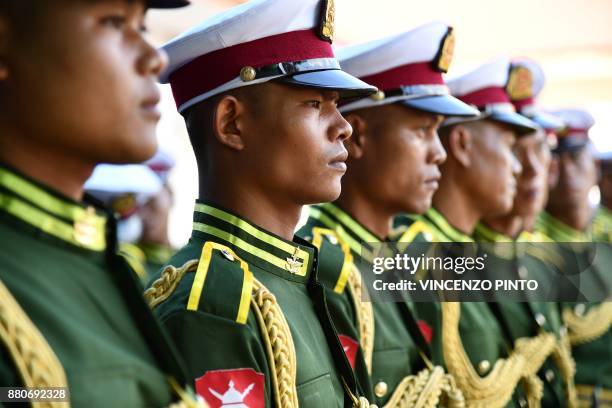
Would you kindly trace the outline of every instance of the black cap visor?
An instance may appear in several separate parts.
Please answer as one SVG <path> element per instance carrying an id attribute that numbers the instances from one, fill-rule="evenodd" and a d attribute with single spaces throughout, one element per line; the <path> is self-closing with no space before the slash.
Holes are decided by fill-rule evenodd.
<path id="1" fill-rule="evenodd" d="M 158 8 L 163 9 L 178 8 L 186 6 L 190 4 L 189 0 L 147 0 L 146 3 L 148 8 Z"/>
<path id="2" fill-rule="evenodd" d="M 311 71 L 294 74 L 290 76 L 280 77 L 276 81 L 289 85 L 314 88 L 319 89 L 339 92 L 341 99 L 349 99 L 365 97 L 377 92 L 377 88 L 372 86 L 341 70 L 337 69 L 332 69 L 328 70 Z"/>
<path id="3" fill-rule="evenodd" d="M 411 108 L 420 110 L 449 117 L 475 117 L 480 115 L 479 111 L 458 99 L 450 95 L 432 95 L 417 98 L 397 101 L 398 103 Z"/>
<path id="4" fill-rule="evenodd" d="M 497 111 L 489 114 L 485 119 L 487 119 L 506 124 L 510 126 L 520 135 L 525 135 L 536 131 L 539 127 L 536 123 L 529 119 L 517 113 L 513 112 Z"/>

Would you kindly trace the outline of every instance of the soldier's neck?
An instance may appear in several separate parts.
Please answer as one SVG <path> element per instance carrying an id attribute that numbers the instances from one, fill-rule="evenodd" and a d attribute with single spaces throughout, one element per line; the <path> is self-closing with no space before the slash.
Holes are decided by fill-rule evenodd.
<path id="1" fill-rule="evenodd" d="M 295 230 L 300 218 L 303 205 L 291 202 L 287 197 L 282 197 L 256 190 L 239 182 L 235 182 L 227 177 L 221 178 L 210 177 L 200 180 L 200 199 L 221 206 L 265 230 L 275 234 L 289 241 L 293 240 Z"/>
<path id="2" fill-rule="evenodd" d="M 454 180 L 445 180 L 442 176 L 440 187 L 433 198 L 433 205 L 436 210 L 441 213 L 449 224 L 461 232 L 467 235 L 472 235 L 474 229 L 482 216 L 478 210 L 478 206 L 473 202 L 471 197 L 468 192 L 460 188 Z"/>
<path id="3" fill-rule="evenodd" d="M 21 135 L 15 137 L 3 135 L 5 143 L 0 142 L 0 162 L 12 167 L 41 184 L 64 195 L 76 201 L 82 200 L 84 183 L 92 174 L 95 164 L 89 163 L 77 155 L 59 151 L 50 146 L 33 145 L 26 142 L 28 137 Z"/>
<path id="4" fill-rule="evenodd" d="M 583 205 L 567 209 L 563 209 L 552 206 L 548 206 L 546 210 L 548 213 L 568 226 L 578 231 L 583 232 L 587 230 L 590 222 L 591 215 L 591 211 L 588 202 Z"/>
<path id="5" fill-rule="evenodd" d="M 396 211 L 388 209 L 377 200 L 373 200 L 371 196 L 357 188 L 355 188 L 347 183 L 343 183 L 342 192 L 340 197 L 335 203 L 352 216 L 360 223 L 376 235 L 379 239 L 384 240 L 390 233 L 394 216 Z"/>
<path id="6" fill-rule="evenodd" d="M 483 220 L 483 223 L 493 230 L 506 236 L 511 238 L 515 238 L 521 233 L 524 228 L 524 218 L 520 216 L 514 214 L 510 214 L 505 216 L 492 219 L 487 219 Z"/>

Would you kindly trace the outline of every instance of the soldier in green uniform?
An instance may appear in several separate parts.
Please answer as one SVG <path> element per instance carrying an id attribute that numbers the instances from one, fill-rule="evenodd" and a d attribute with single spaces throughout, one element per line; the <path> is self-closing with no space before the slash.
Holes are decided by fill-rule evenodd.
<path id="1" fill-rule="evenodd" d="M 600 203 L 593 220 L 591 228 L 593 236 L 593 240 L 599 242 L 612 243 L 612 150 L 602 152 L 598 155 L 599 175 L 599 189 L 601 198 Z"/>
<path id="2" fill-rule="evenodd" d="M 553 173 L 549 198 L 546 210 L 538 219 L 537 228 L 560 244 L 567 258 L 567 253 L 573 256 L 574 265 L 591 273 L 580 273 L 579 288 L 588 294 L 595 294 L 599 298 L 610 299 L 612 285 L 610 280 L 609 267 L 612 260 L 609 244 L 597 243 L 577 245 L 571 243 L 583 243 L 591 241 L 589 226 L 592 213 L 588 199 L 588 194 L 596 182 L 596 170 L 589 143 L 588 130 L 594 123 L 592 116 L 585 111 L 576 109 L 570 109 L 555 112 L 566 124 L 566 129 L 559 133 L 557 148 L 552 152 L 557 164 L 557 171 Z M 580 406 L 604 406 L 612 404 L 612 334 L 609 327 L 612 322 L 612 303 L 582 303 L 564 304 L 563 317 L 568 327 L 573 356 L 576 361 L 576 385 Z M 595 249 L 595 256 L 588 250 Z"/>
<path id="3" fill-rule="evenodd" d="M 156 78 L 167 62 L 165 56 L 150 45 L 141 34 L 146 7 L 168 7 L 184 5 L 185 1 L 39 1 L 3 0 L 0 4 L 0 286 L 0 385 L 7 387 L 68 387 L 70 404 L 33 402 L 31 406 L 133 407 L 198 406 L 186 389 L 184 372 L 167 337 L 143 300 L 140 286 L 127 265 L 116 253 L 116 225 L 112 217 L 92 203 L 82 200 L 83 185 L 98 162 L 126 163 L 142 161 L 153 155 L 156 147 L 155 127 L 158 120 Z"/>
<path id="4" fill-rule="evenodd" d="M 421 240 L 461 243 L 473 242 L 471 235 L 481 218 L 504 214 L 511 209 L 515 191 L 515 175 L 521 172 L 520 164 L 512 154 L 516 135 L 533 132 L 536 127 L 534 123 L 516 113 L 507 93 L 510 63 L 506 58 L 487 63 L 466 75 L 448 81 L 454 95 L 465 102 L 477 106 L 482 114 L 475 120 L 451 119 L 444 122 L 440 131 L 440 137 L 449 157 L 441 167 L 442 176 L 440 186 L 433 199 L 433 207 L 421 216 L 400 216 L 395 222 L 403 233 L 399 238 L 400 242 L 410 243 Z M 544 359 L 539 350 L 552 347 L 555 339 L 550 336 L 541 336 L 522 342 L 520 347 L 514 345 L 511 339 L 507 338 L 495 315 L 486 303 L 476 302 L 465 303 L 443 302 L 439 303 L 416 303 L 417 313 L 433 330 L 432 344 L 434 361 L 445 365 L 462 390 L 468 405 L 495 407 L 514 405 L 537 404 L 540 397 L 536 373 Z M 517 388 L 520 381 L 526 386 Z"/>
<path id="5" fill-rule="evenodd" d="M 451 380 L 429 387 L 414 386 L 417 376 L 433 379 L 441 368 L 434 368 L 430 360 L 427 332 L 423 333 L 410 304 L 401 302 L 364 302 L 362 298 L 368 290 L 361 279 L 371 261 L 371 245 L 385 241 L 391 232 L 393 217 L 399 212 L 424 212 L 429 206 L 439 178 L 438 165 L 444 161 L 445 154 L 437 135 L 437 128 L 445 116 L 476 116 L 478 112 L 450 95 L 442 78 L 452 60 L 454 37 L 453 28 L 441 23 L 430 23 L 407 32 L 380 40 L 344 48 L 338 51 L 342 66 L 350 73 L 380 88 L 377 94 L 342 106 L 341 110 L 353 128 L 353 136 L 344 143 L 349 151 L 348 170 L 342 181 L 342 192 L 337 202 L 313 206 L 307 223 L 299 233 L 321 247 L 321 257 L 336 259 L 321 265 L 320 276 L 327 288 L 331 314 L 356 372 L 362 383 L 370 383 L 378 405 L 388 407 L 404 407 L 408 401 L 420 399 L 452 406 L 463 399 Z M 367 371 L 363 371 L 363 358 Z"/>
<path id="6" fill-rule="evenodd" d="M 473 236 L 476 241 L 484 244 L 482 249 L 488 256 L 487 264 L 499 279 L 536 279 L 541 287 L 557 286 L 561 275 L 554 265 L 562 265 L 557 256 L 542 245 L 528 242 L 535 234 L 521 235 L 523 231 L 532 228 L 533 221 L 545 205 L 548 191 L 548 178 L 551 156 L 546 133 L 558 131 L 564 124 L 557 118 L 540 110 L 535 104 L 535 98 L 544 87 L 544 74 L 537 62 L 527 59 L 517 59 L 512 62 L 508 92 L 513 103 L 519 112 L 535 121 L 541 127 L 537 131 L 518 137 L 514 150 L 523 170 L 517 180 L 517 191 L 512 210 L 506 216 L 486 218 L 476 226 Z M 495 309 L 508 336 L 513 339 L 536 336 L 540 331 L 553 332 L 557 338 L 557 344 L 538 374 L 545 385 L 542 405 L 547 407 L 576 406 L 576 399 L 574 383 L 575 364 L 572 358 L 566 329 L 563 325 L 557 303 L 549 302 L 514 302 L 502 297 L 499 303 L 490 305 Z"/>
<path id="7" fill-rule="evenodd" d="M 335 10 L 332 1 L 267 0 L 243 4 L 208 20 L 164 46 L 170 57 L 170 65 L 162 79 L 170 82 L 179 111 L 184 115 L 199 167 L 200 195 L 195 207 L 193 231 L 189 243 L 178 252 L 156 278 L 146 293 L 151 305 L 173 337 L 188 366 L 188 373 L 198 392 L 211 406 L 288 407 L 332 407 L 369 405 L 362 396 L 327 311 L 324 290 L 317 277 L 318 264 L 325 262 L 312 244 L 293 236 L 304 204 L 336 199 L 340 192 L 340 180 L 345 171 L 346 151 L 342 142 L 351 135 L 351 128 L 336 108 L 340 98 L 367 96 L 377 90 L 341 70 L 331 48 Z"/>

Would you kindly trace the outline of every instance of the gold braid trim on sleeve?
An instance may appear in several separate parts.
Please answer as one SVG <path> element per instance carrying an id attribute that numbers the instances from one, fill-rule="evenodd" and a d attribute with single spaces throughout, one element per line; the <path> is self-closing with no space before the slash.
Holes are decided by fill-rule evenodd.
<path id="1" fill-rule="evenodd" d="M 578 399 L 574 379 L 576 368 L 576 364 L 571 354 L 571 347 L 568 336 L 564 334 L 558 341 L 552 355 L 553 360 L 559 369 L 564 380 L 565 390 L 568 406 L 568 408 L 577 408 L 578 404 Z"/>
<path id="2" fill-rule="evenodd" d="M 568 328 L 569 334 L 569 340 L 572 345 L 578 345 L 594 341 L 606 333 L 610 328 L 612 321 L 612 302 L 604 302 L 589 309 L 587 313 L 583 316 L 576 315 L 572 310 L 567 308 L 563 310 L 562 316 Z"/>
<path id="3" fill-rule="evenodd" d="M 296 381 L 296 353 L 289 326 L 273 294 L 258 280 L 253 279 L 253 296 L 251 300 L 251 307 L 257 320 L 265 346 L 270 366 L 276 408 L 298 408 L 298 403 Z"/>
<path id="4" fill-rule="evenodd" d="M 352 270 L 348 278 L 348 287 L 354 306 L 356 313 L 357 325 L 359 329 L 360 339 L 360 344 L 363 351 L 365 361 L 368 373 L 371 373 L 375 331 L 374 318 L 374 314 L 371 302 L 363 301 L 362 297 L 368 295 L 364 291 L 360 271 L 352 264 Z"/>
<path id="5" fill-rule="evenodd" d="M 66 376 L 60 361 L 42 334 L 30 319 L 3 283 L 0 280 L 0 341 L 6 346 L 23 381 L 25 387 L 34 388 L 57 387 L 69 387 Z M 31 402 L 32 408 L 49 408 L 70 407 L 70 403 L 64 402 Z"/>
<path id="6" fill-rule="evenodd" d="M 384 408 L 433 408 L 438 407 L 440 403 L 447 408 L 462 408 L 466 407 L 463 395 L 456 385 L 454 379 L 451 375 L 445 373 L 441 367 L 436 366 L 431 369 L 425 369 L 416 374 L 404 378 L 398 385 Z"/>
<path id="7" fill-rule="evenodd" d="M 467 406 L 488 408 L 503 407 L 509 402 L 515 389 L 521 379 L 526 379 L 529 385 L 528 390 L 528 399 L 533 403 L 542 397 L 535 383 L 530 377 L 534 376 L 554 347 L 555 341 L 553 334 L 544 333 L 530 339 L 519 339 L 516 343 L 514 352 L 507 359 L 500 359 L 496 361 L 490 373 L 485 377 L 481 377 L 475 370 L 463 346 L 459 332 L 460 302 L 442 302 L 442 333 L 444 358 L 449 372 L 454 378 L 464 395 Z"/>
<path id="8" fill-rule="evenodd" d="M 162 272 L 160 277 L 152 283 L 151 287 L 144 292 L 144 296 L 146 301 L 152 309 L 153 309 L 170 297 L 177 287 L 183 277 L 188 272 L 196 271 L 199 263 L 198 258 L 187 262 L 179 268 L 175 268 L 174 266 L 167 266 Z"/>
<path id="9" fill-rule="evenodd" d="M 540 379 L 536 374 L 534 374 L 523 377 L 521 381 L 522 386 L 525 391 L 527 398 L 528 408 L 541 408 L 541 400 L 543 396 L 543 390 L 544 386 L 542 381 Z"/>

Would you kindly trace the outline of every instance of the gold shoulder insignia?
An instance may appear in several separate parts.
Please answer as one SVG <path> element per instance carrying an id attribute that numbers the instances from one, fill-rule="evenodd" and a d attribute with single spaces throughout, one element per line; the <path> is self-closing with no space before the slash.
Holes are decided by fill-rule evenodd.
<path id="1" fill-rule="evenodd" d="M 522 100 L 527 99 L 533 96 L 533 76 L 530 70 L 522 66 L 516 66 L 511 68 L 508 81 L 506 88 L 509 96 L 513 100 Z"/>
<path id="2" fill-rule="evenodd" d="M 322 5 L 321 20 L 319 28 L 319 37 L 325 41 L 332 43 L 334 38 L 335 30 L 335 9 L 334 0 L 323 0 Z"/>
<path id="3" fill-rule="evenodd" d="M 25 387 L 35 388 L 56 387 L 67 387 L 68 383 L 64 370 L 58 358 L 44 337 L 11 294 L 4 284 L 0 280 L 0 340 L 7 348 L 20 375 Z M 69 404 L 58 402 L 32 402 L 31 407 L 36 408 L 42 408 L 69 407 Z"/>
<path id="4" fill-rule="evenodd" d="M 449 27 L 448 31 L 442 40 L 438 53 L 436 57 L 433 62 L 433 68 L 438 71 L 443 73 L 447 73 L 453 60 L 455 47 L 455 36 L 453 28 Z"/>

